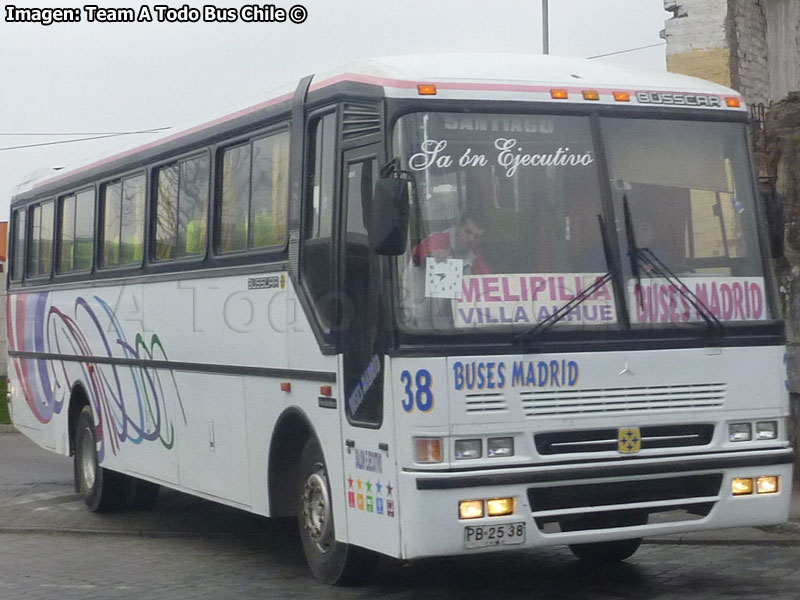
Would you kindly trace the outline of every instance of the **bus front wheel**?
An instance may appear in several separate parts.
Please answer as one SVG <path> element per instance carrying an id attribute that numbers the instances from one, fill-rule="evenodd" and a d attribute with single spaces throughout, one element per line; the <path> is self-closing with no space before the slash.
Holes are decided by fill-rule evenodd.
<path id="1" fill-rule="evenodd" d="M 85 406 L 81 411 L 77 420 L 75 432 L 74 474 L 76 491 L 80 494 L 89 510 L 93 512 L 105 512 L 118 507 L 122 498 L 122 485 L 124 476 L 100 466 L 97 454 L 97 443 L 92 412 L 90 406 Z"/>
<path id="2" fill-rule="evenodd" d="M 580 544 L 575 544 L 568 546 L 574 555 L 583 562 L 589 565 L 607 565 L 623 561 L 633 555 L 637 550 L 642 542 L 642 538 Z"/>
<path id="3" fill-rule="evenodd" d="M 297 511 L 300 536 L 306 559 L 312 572 L 317 579 L 325 583 L 342 586 L 360 582 L 370 574 L 376 562 L 376 555 L 362 548 L 336 541 L 335 536 L 330 488 L 327 472 L 319 442 L 313 437 L 306 443 L 300 463 L 300 474 L 299 489 L 297 493 Z"/>

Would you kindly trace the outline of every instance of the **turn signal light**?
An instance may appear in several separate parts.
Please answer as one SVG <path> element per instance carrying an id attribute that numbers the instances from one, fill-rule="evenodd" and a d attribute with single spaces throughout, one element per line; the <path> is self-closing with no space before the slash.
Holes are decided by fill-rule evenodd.
<path id="1" fill-rule="evenodd" d="M 753 493 L 753 478 L 734 478 L 732 481 L 732 493 L 734 496 L 745 495 L 749 495 Z"/>
<path id="2" fill-rule="evenodd" d="M 766 494 L 777 493 L 779 488 L 779 476 L 763 476 L 756 479 L 756 490 L 758 494 Z"/>
<path id="3" fill-rule="evenodd" d="M 415 450 L 415 461 L 419 463 L 439 463 L 443 462 L 442 443 L 442 438 L 414 438 Z"/>
<path id="4" fill-rule="evenodd" d="M 629 102 L 630 100 L 630 94 L 627 92 L 613 92 L 613 96 L 615 100 L 615 101 L 622 102 Z"/>
<path id="5" fill-rule="evenodd" d="M 599 100 L 599 92 L 592 90 L 584 90 L 582 93 L 584 100 L 595 101 Z"/>
<path id="6" fill-rule="evenodd" d="M 459 519 L 472 519 L 484 517 L 484 505 L 482 500 L 459 501 Z"/>
<path id="7" fill-rule="evenodd" d="M 725 100 L 727 106 L 731 108 L 739 108 L 740 106 L 740 99 L 735 97 L 726 97 Z"/>
<path id="8" fill-rule="evenodd" d="M 418 84 L 417 87 L 419 95 L 437 95 L 437 90 L 436 85 L 430 84 Z"/>
<path id="9" fill-rule="evenodd" d="M 514 498 L 497 498 L 487 500 L 487 509 L 489 517 L 510 515 L 514 513 Z"/>
<path id="10" fill-rule="evenodd" d="M 567 90 L 563 89 L 550 89 L 551 98 L 556 99 L 568 99 L 568 94 Z"/>

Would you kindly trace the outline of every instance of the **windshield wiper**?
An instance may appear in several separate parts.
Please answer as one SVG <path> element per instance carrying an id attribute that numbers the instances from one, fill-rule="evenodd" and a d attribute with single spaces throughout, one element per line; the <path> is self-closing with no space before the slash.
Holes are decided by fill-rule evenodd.
<path id="1" fill-rule="evenodd" d="M 567 316 L 607 283 L 612 280 L 619 269 L 615 262 L 611 251 L 606 228 L 602 215 L 598 215 L 599 224 L 606 263 L 608 270 L 602 277 L 596 279 L 594 283 L 583 290 L 567 303 L 560 307 L 545 319 L 524 332 L 516 336 L 515 341 L 519 343 L 532 339 L 548 330 Z"/>
<path id="2" fill-rule="evenodd" d="M 631 269 L 639 291 L 638 295 L 634 292 L 642 311 L 644 311 L 644 296 L 641 284 L 641 274 L 640 263 L 648 267 L 648 276 L 652 277 L 652 273 L 665 280 L 684 298 L 688 301 L 702 319 L 706 322 L 710 333 L 720 336 L 724 333 L 725 328 L 721 321 L 714 315 L 705 303 L 693 292 L 689 289 L 688 285 L 648 248 L 639 248 L 636 242 L 633 223 L 627 196 L 623 194 L 623 208 L 626 237 Z"/>

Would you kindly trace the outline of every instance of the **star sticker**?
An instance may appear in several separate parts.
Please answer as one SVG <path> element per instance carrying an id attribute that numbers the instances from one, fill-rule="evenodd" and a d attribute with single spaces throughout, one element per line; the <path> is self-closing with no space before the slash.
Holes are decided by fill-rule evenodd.
<path id="1" fill-rule="evenodd" d="M 372 489 L 372 483 L 369 481 L 367 481 L 367 492 L 370 492 Z"/>
<path id="2" fill-rule="evenodd" d="M 354 480 L 353 481 L 352 477 L 348 477 L 347 482 L 348 480 L 349 488 L 352 488 Z"/>
<path id="3" fill-rule="evenodd" d="M 391 496 L 392 494 L 393 486 L 392 488 L 391 484 L 389 484 L 386 486 L 387 490 L 387 495 Z"/>
<path id="4" fill-rule="evenodd" d="M 358 479 L 357 478 L 356 484 L 357 482 L 357 487 L 360 491 L 362 488 L 362 480 Z"/>
<path id="5" fill-rule="evenodd" d="M 377 482 L 376 485 L 376 489 L 378 494 L 382 493 L 381 492 L 381 488 L 383 487 L 381 483 L 379 482 Z"/>

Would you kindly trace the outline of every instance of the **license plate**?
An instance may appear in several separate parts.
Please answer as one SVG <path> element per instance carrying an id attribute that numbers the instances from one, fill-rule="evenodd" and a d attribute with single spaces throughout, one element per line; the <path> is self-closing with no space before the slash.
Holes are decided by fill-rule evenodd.
<path id="1" fill-rule="evenodd" d="M 524 544 L 526 531 L 526 523 L 522 522 L 509 523 L 494 525 L 470 526 L 466 526 L 464 532 L 464 545 L 466 549 L 506 545 Z"/>

